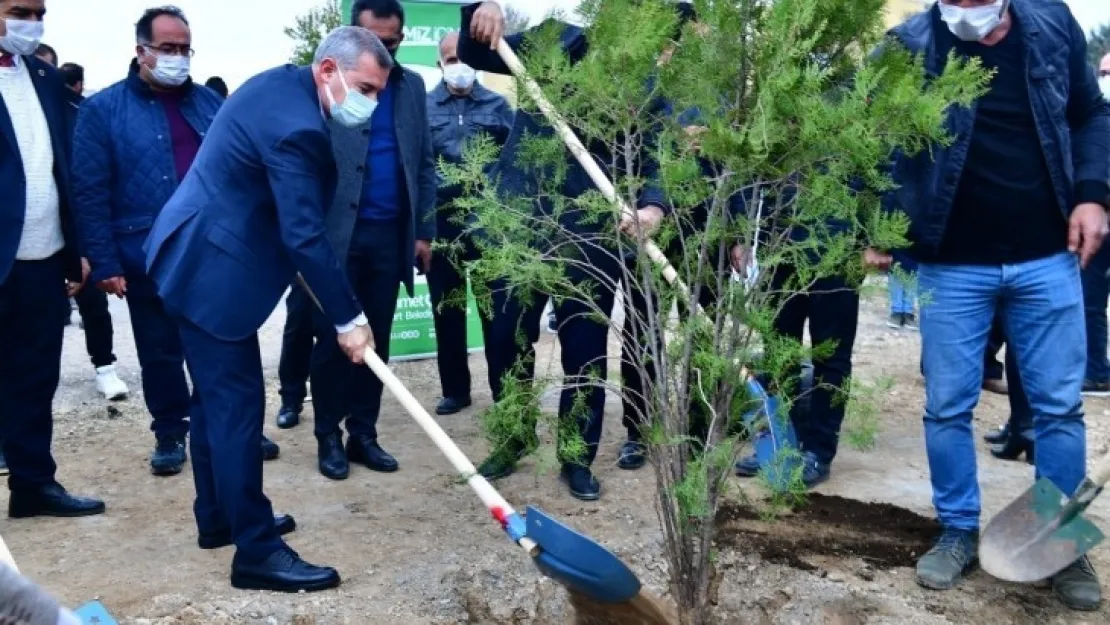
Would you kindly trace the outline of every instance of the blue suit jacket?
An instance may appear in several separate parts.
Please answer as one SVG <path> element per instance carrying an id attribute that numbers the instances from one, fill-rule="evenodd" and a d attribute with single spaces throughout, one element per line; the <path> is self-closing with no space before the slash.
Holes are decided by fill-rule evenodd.
<path id="1" fill-rule="evenodd" d="M 80 281 L 81 274 L 80 256 L 78 252 L 76 231 L 70 207 L 69 163 L 70 141 L 70 93 L 57 71 L 50 65 L 32 56 L 22 56 L 21 61 L 27 68 L 49 127 L 54 157 L 54 174 L 59 196 L 59 207 L 66 246 L 63 251 L 67 279 Z M 0 97 L 0 284 L 5 281 L 15 261 L 22 233 L 26 209 L 26 180 L 14 128 L 4 100 Z"/>
<path id="2" fill-rule="evenodd" d="M 337 174 L 329 135 L 310 68 L 287 65 L 261 73 L 248 81 L 228 99 L 217 115 L 188 174 L 157 217 L 146 243 L 148 273 L 154 280 L 166 307 L 221 340 L 242 340 L 254 334 L 271 313 L 299 270 L 334 324 L 341 325 L 352 321 L 362 311 L 325 234 L 325 212 L 334 197 Z"/>

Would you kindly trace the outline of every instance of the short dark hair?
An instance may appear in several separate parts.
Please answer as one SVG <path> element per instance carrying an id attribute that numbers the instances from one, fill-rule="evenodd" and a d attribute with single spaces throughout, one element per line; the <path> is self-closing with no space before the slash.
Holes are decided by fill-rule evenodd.
<path id="1" fill-rule="evenodd" d="M 223 98 L 227 98 L 229 92 L 226 84 L 224 80 L 217 76 L 212 76 L 205 82 L 205 86 L 211 89 L 217 93 Z"/>
<path id="2" fill-rule="evenodd" d="M 53 59 L 52 65 L 58 66 L 58 56 L 56 50 L 52 47 L 44 43 L 40 43 L 35 51 L 35 56 L 48 55 Z"/>
<path id="3" fill-rule="evenodd" d="M 136 42 L 142 44 L 148 44 L 153 42 L 153 23 L 158 17 L 165 16 L 169 16 L 174 17 L 180 20 L 188 27 L 189 23 L 182 9 L 172 5 L 166 5 L 158 7 L 147 9 L 140 18 L 135 27 L 136 38 Z"/>
<path id="4" fill-rule="evenodd" d="M 67 62 L 60 67 L 59 70 L 63 77 L 66 85 L 72 87 L 84 82 L 84 69 L 81 65 L 71 62 Z"/>
<path id="5" fill-rule="evenodd" d="M 404 9 L 399 0 L 356 0 L 353 4 L 351 14 L 351 25 L 356 26 L 360 26 L 359 19 L 363 12 L 370 11 L 376 18 L 383 19 L 394 17 L 399 19 L 402 29 L 405 22 L 405 16 Z"/>

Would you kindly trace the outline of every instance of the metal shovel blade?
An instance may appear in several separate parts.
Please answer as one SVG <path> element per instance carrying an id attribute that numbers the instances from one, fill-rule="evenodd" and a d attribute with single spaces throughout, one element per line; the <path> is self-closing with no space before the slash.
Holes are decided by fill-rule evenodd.
<path id="1" fill-rule="evenodd" d="M 579 533 L 549 516 L 537 508 L 529 506 L 526 511 L 527 536 L 538 544 L 541 552 L 534 557 L 535 564 L 543 574 L 569 588 L 602 603 L 622 603 L 630 600 L 640 592 L 641 584 L 635 574 L 616 556 L 588 537 Z"/>
<path id="2" fill-rule="evenodd" d="M 1078 514 L 1069 515 L 1065 508 L 1068 498 L 1050 480 L 1042 478 L 991 520 L 982 534 L 979 549 L 980 565 L 991 575 L 1002 580 L 1020 583 L 1032 583 L 1050 578 L 1077 560 L 1104 539 L 1103 533 L 1091 522 Z"/>
<path id="3" fill-rule="evenodd" d="M 82 621 L 83 625 L 118 625 L 116 620 L 111 616 L 100 602 L 96 601 L 92 601 L 83 605 L 74 612 Z"/>

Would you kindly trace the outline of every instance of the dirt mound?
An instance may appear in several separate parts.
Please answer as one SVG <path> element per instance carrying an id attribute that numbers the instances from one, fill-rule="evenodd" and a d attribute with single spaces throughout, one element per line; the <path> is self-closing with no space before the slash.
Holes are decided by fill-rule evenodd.
<path id="1" fill-rule="evenodd" d="M 769 522 L 754 508 L 733 503 L 726 504 L 718 513 L 718 545 L 746 552 L 756 552 L 765 560 L 808 571 L 818 568 L 807 559 L 812 556 L 830 556 L 842 558 L 860 558 L 873 568 L 882 569 L 913 566 L 917 558 L 929 548 L 939 529 L 936 521 L 899 507 L 882 503 L 870 503 L 834 496 L 811 494 L 803 507 Z"/>

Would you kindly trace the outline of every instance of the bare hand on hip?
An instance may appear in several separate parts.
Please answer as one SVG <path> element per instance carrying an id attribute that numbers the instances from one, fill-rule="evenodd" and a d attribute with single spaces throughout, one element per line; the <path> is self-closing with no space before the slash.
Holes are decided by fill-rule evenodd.
<path id="1" fill-rule="evenodd" d="M 1096 203 L 1086 203 L 1076 206 L 1069 219 L 1068 248 L 1070 252 L 1079 256 L 1080 266 L 1085 269 L 1091 259 L 1099 249 L 1107 233 L 1108 224 L 1106 210 L 1100 205 Z"/>
<path id="2" fill-rule="evenodd" d="M 364 364 L 365 351 L 368 349 L 374 349 L 375 345 L 373 337 L 368 325 L 356 325 L 352 330 L 338 335 L 337 339 L 340 346 L 343 351 L 354 364 Z"/>

